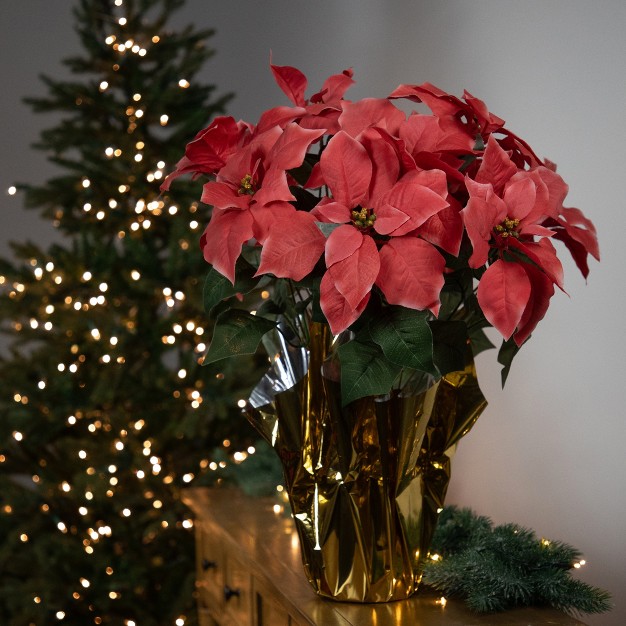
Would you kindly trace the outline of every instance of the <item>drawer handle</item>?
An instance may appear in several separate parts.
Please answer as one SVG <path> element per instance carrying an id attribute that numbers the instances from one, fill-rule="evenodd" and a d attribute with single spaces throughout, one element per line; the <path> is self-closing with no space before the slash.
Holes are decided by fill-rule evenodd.
<path id="1" fill-rule="evenodd" d="M 241 594 L 239 589 L 235 589 L 225 584 L 224 589 L 224 597 L 225 601 L 229 601 L 233 596 L 240 597 Z"/>
<path id="2" fill-rule="evenodd" d="M 217 569 L 217 562 L 215 561 L 210 560 L 206 559 L 203 559 L 202 563 L 202 567 L 203 571 L 206 571 L 210 569 Z"/>

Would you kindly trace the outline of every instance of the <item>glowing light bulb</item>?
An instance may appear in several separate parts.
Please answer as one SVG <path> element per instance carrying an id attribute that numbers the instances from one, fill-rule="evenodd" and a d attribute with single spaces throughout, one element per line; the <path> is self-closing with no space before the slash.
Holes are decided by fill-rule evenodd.
<path id="1" fill-rule="evenodd" d="M 8 189 L 8 194 L 11 195 L 15 195 L 15 194 L 17 190 L 15 186 L 10 186 Z M 165 117 L 167 117 L 166 115 Z"/>

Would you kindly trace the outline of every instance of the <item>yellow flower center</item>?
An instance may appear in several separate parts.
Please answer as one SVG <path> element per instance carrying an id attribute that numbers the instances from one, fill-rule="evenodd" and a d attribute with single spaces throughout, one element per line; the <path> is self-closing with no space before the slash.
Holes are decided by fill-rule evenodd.
<path id="1" fill-rule="evenodd" d="M 376 216 L 372 209 L 365 208 L 361 208 L 358 210 L 356 209 L 351 212 L 352 221 L 355 226 L 362 229 L 366 229 L 371 228 L 376 220 Z"/>
<path id="2" fill-rule="evenodd" d="M 519 219 L 512 219 L 507 216 L 502 222 L 494 227 L 494 232 L 504 238 L 513 237 L 517 239 L 519 238 L 519 233 L 517 229 L 519 225 Z"/>
<path id="3" fill-rule="evenodd" d="M 253 195 L 256 191 L 254 187 L 252 175 L 247 174 L 241 179 L 240 186 L 238 193 L 241 195 Z"/>

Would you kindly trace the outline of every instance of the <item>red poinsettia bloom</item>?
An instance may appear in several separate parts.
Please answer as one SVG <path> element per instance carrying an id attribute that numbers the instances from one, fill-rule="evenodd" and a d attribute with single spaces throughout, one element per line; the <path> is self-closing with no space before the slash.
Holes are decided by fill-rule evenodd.
<path id="1" fill-rule="evenodd" d="M 213 175 L 224 166 L 229 158 L 233 154 L 251 139 L 251 127 L 243 122 L 237 122 L 231 117 L 218 117 L 206 128 L 199 132 L 193 140 L 187 144 L 183 158 L 177 164 L 176 170 L 168 175 L 161 186 L 161 190 L 165 191 L 169 190 L 172 181 L 182 175 L 190 172 L 196 176 L 202 174 Z"/>
<path id="2" fill-rule="evenodd" d="M 292 219 L 310 221 L 303 212 L 300 216 L 291 203 L 295 198 L 289 189 L 286 171 L 301 165 L 308 147 L 323 134 L 323 130 L 306 130 L 295 124 L 289 124 L 283 129 L 277 126 L 256 136 L 243 148 L 231 156 L 225 166 L 219 170 L 215 180 L 204 185 L 201 201 L 214 207 L 213 215 L 202 237 L 201 243 L 205 258 L 215 269 L 234 282 L 235 263 L 240 254 L 243 243 L 253 238 L 262 244 L 267 238 L 271 228 L 278 220 Z"/>
<path id="3" fill-rule="evenodd" d="M 470 267 L 478 268 L 490 263 L 479 284 L 477 293 L 478 301 L 488 321 L 507 339 L 513 335 L 516 342 L 521 345 L 547 310 L 548 302 L 554 290 L 553 285 L 563 288 L 563 270 L 550 239 L 556 233 L 544 225 L 551 220 L 556 220 L 567 188 L 558 175 L 543 167 L 528 171 L 519 171 L 506 154 L 491 138 L 475 180 L 466 179 L 469 198 L 467 205 L 461 212 L 473 250 L 469 263 Z"/>
<path id="4" fill-rule="evenodd" d="M 389 303 L 421 310 L 429 309 L 436 314 L 439 308 L 439 294 L 444 282 L 443 273 L 445 261 L 436 248 L 416 235 L 417 229 L 431 216 L 448 207 L 446 178 L 444 172 L 414 170 L 399 177 L 400 165 L 394 151 L 374 128 L 361 135 L 359 141 L 342 131 L 332 138 L 321 157 L 320 166 L 322 176 L 333 196 L 317 206 L 313 213 L 322 221 L 340 224 L 329 236 L 325 248 L 326 272 L 321 280 L 320 305 L 334 334 L 341 332 L 358 318 L 367 304 L 374 283 L 380 288 Z"/>

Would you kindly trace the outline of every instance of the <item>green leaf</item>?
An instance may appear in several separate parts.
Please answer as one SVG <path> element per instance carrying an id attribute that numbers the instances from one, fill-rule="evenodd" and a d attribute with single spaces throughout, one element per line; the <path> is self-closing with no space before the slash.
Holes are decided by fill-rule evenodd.
<path id="1" fill-rule="evenodd" d="M 495 346 L 487 336 L 482 328 L 476 328 L 470 332 L 470 344 L 472 351 L 474 357 L 484 351 L 495 348 Z"/>
<path id="2" fill-rule="evenodd" d="M 437 373 L 433 360 L 433 337 L 428 321 L 428 313 L 400 307 L 388 307 L 374 322 L 370 323 L 369 331 L 373 341 L 380 346 L 386 358 L 394 364 L 435 374 Z"/>
<path id="3" fill-rule="evenodd" d="M 231 309 L 220 314 L 217 318 L 212 340 L 204 360 L 204 365 L 226 358 L 248 354 L 254 354 L 262 338 L 266 333 L 275 328 L 275 324 L 269 320 L 259 316 L 255 316 L 245 311 L 238 309 Z"/>
<path id="4" fill-rule="evenodd" d="M 501 372 L 501 382 L 503 388 L 508 376 L 513 359 L 519 351 L 519 348 L 512 338 L 507 341 L 503 341 L 498 354 L 498 362 L 503 365 Z"/>
<path id="5" fill-rule="evenodd" d="M 462 321 L 443 321 L 435 320 L 430 322 L 430 326 L 433 336 L 433 349 L 434 363 L 442 376 L 450 372 L 463 370 L 465 368 L 468 343 L 468 336 L 466 324 Z"/>
<path id="6" fill-rule="evenodd" d="M 232 296 L 238 293 L 247 293 L 253 289 L 259 282 L 259 277 L 254 278 L 255 268 L 241 258 L 237 261 L 235 279 L 235 285 L 232 285 L 228 279 L 212 267 L 206 276 L 203 293 L 203 301 L 205 310 L 210 313 L 213 308 L 223 300 Z"/>
<path id="7" fill-rule="evenodd" d="M 387 394 L 391 389 L 395 380 L 402 368 L 388 360 L 378 346 L 372 343 L 365 343 L 354 340 L 339 346 L 338 351 L 341 367 L 341 388 L 342 402 L 344 406 L 353 401 L 366 396 Z"/>

